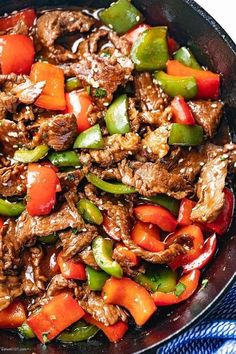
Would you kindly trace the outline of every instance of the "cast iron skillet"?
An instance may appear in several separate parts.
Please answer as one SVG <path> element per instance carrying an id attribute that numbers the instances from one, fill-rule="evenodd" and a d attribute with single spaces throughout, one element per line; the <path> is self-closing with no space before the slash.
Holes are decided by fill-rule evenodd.
<path id="1" fill-rule="evenodd" d="M 109 343 L 102 335 L 94 340 L 74 346 L 62 346 L 56 343 L 51 344 L 46 347 L 34 341 L 22 341 L 11 333 L 0 332 L 0 351 L 6 347 L 9 354 L 27 353 L 44 353 L 55 354 L 88 353 L 125 354 L 142 352 L 146 350 L 154 353 L 156 349 L 204 316 L 205 317 L 235 280 L 236 228 L 236 214 L 228 234 L 223 237 L 217 256 L 203 276 L 209 280 L 208 287 L 198 292 L 187 301 L 180 305 L 171 309 L 160 311 L 144 328 L 131 330 L 120 343 L 114 345 Z M 199 61 L 215 71 L 223 73 L 222 97 L 226 104 L 225 115 L 229 123 L 232 140 L 236 141 L 236 46 L 220 26 L 200 7 L 193 0 L 133 0 L 134 4 L 142 11 L 148 22 L 153 25 L 162 24 L 168 25 L 171 33 L 180 43 L 190 46 Z M 7 2 L 0 0 L 0 14 L 27 7 L 41 8 L 46 7 L 75 7 L 82 6 L 98 8 L 109 6 L 110 0 L 8 0 Z"/>

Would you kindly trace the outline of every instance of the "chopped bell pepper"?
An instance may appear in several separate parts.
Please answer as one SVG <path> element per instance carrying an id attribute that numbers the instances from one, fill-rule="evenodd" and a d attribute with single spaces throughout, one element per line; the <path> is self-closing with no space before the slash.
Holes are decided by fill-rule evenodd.
<path id="1" fill-rule="evenodd" d="M 86 272 L 88 281 L 88 285 L 90 289 L 90 290 L 97 291 L 101 291 L 107 279 L 111 278 L 110 277 L 106 272 L 102 271 L 98 271 L 89 266 L 86 266 Z"/>
<path id="2" fill-rule="evenodd" d="M 87 199 L 80 199 L 78 203 L 77 202 L 77 207 L 79 212 L 82 216 L 84 220 L 88 222 L 93 224 L 100 225 L 103 223 L 103 216 L 102 214 L 96 205 Z"/>
<path id="3" fill-rule="evenodd" d="M 154 301 L 157 306 L 168 306 L 179 303 L 187 299 L 196 291 L 199 281 L 200 276 L 201 274 L 199 270 L 196 269 L 184 275 L 180 278 L 179 282 L 176 287 L 177 288 L 179 283 L 183 285 L 183 290 L 179 296 L 176 292 L 177 291 L 168 292 L 170 293 L 165 293 L 160 291 L 156 291 L 152 296 Z"/>
<path id="4" fill-rule="evenodd" d="M 168 141 L 170 145 L 191 146 L 196 146 L 201 144 L 203 140 L 203 131 L 202 126 L 185 124 L 173 123 L 171 126 L 169 141 Z"/>
<path id="5" fill-rule="evenodd" d="M 103 219 L 103 223 L 102 225 L 105 232 L 113 239 L 117 241 L 120 241 L 121 239 L 121 233 L 120 228 L 119 230 L 113 220 L 113 218 L 110 218 L 108 215 L 104 214 Z"/>
<path id="6" fill-rule="evenodd" d="M 197 85 L 197 98 L 208 99 L 219 99 L 220 81 L 220 75 L 212 72 L 203 70 L 195 69 L 191 68 L 180 63 L 176 60 L 169 60 L 167 64 L 167 73 L 174 76 L 178 77 L 185 76 L 192 76 L 195 78 Z"/>
<path id="7" fill-rule="evenodd" d="M 42 93 L 37 99 L 34 104 L 39 107 L 51 110 L 60 110 L 64 111 L 66 107 L 65 95 L 64 90 L 64 73 L 62 69 L 54 65 L 44 62 L 38 62 L 33 64 L 30 75 L 31 81 L 36 82 L 45 81 L 46 83 L 43 89 Z"/>
<path id="8" fill-rule="evenodd" d="M 176 258 L 177 259 L 170 264 L 170 265 L 172 269 L 175 269 L 186 264 L 195 259 L 200 255 L 203 249 L 204 245 L 204 240 L 201 228 L 195 225 L 187 225 L 189 226 L 184 226 L 180 228 L 175 232 L 167 236 L 165 240 L 166 243 L 170 245 L 171 244 L 175 241 L 178 237 L 186 235 L 191 237 L 191 242 L 192 244 L 186 254 L 180 256 Z"/>
<path id="9" fill-rule="evenodd" d="M 104 239 L 103 237 L 99 236 L 93 240 L 92 245 L 93 254 L 96 262 L 100 268 L 108 274 L 113 276 L 117 278 L 121 278 L 123 275 L 123 271 L 119 263 L 112 259 L 112 241 L 108 239 Z"/>
<path id="10" fill-rule="evenodd" d="M 90 173 L 86 175 L 87 180 L 98 188 L 106 192 L 114 194 L 127 194 L 134 193 L 136 192 L 134 188 L 123 184 L 121 183 L 110 183 L 105 181 L 101 179 L 95 175 L 91 173 Z"/>
<path id="11" fill-rule="evenodd" d="M 169 36 L 167 40 L 168 42 L 168 46 L 169 54 L 172 55 L 178 50 L 179 46 L 179 44 L 173 39 L 175 38 L 170 37 Z"/>
<path id="12" fill-rule="evenodd" d="M 36 162 L 46 156 L 49 150 L 49 147 L 46 145 L 39 145 L 34 148 L 35 149 L 30 150 L 26 149 L 20 149 L 14 152 L 14 160 L 25 163 L 29 163 Z"/>
<path id="13" fill-rule="evenodd" d="M 72 113 L 76 116 L 77 122 L 77 128 L 79 133 L 80 133 L 86 130 L 91 127 L 91 125 L 88 120 L 88 113 L 92 106 L 92 101 L 91 97 L 88 93 L 88 92 L 83 90 L 81 91 L 73 91 L 69 93 L 66 93 L 66 108 L 65 113 Z"/>
<path id="14" fill-rule="evenodd" d="M 145 274 L 141 273 L 137 274 L 134 280 L 138 283 L 143 286 L 148 290 L 152 292 L 159 291 L 166 293 L 170 292 L 175 290 L 177 281 L 177 273 L 166 266 L 157 265 L 157 266 L 152 265 L 152 266 L 147 267 Z"/>
<path id="15" fill-rule="evenodd" d="M 176 123 L 184 124 L 195 125 L 195 120 L 191 111 L 189 107 L 182 96 L 176 96 L 171 103 L 171 106 L 174 117 L 173 121 Z"/>
<path id="16" fill-rule="evenodd" d="M 112 278 L 107 280 L 103 288 L 102 296 L 106 304 L 110 304 L 119 305 L 125 307 L 131 314 L 135 321 L 138 326 L 143 326 L 156 310 L 156 307 L 153 300 L 151 296 L 146 289 L 129 278 L 125 278 L 119 279 Z"/>
<path id="17" fill-rule="evenodd" d="M 9 14 L 8 16 L 0 17 L 0 31 L 6 31 L 14 27 L 18 22 L 18 21 L 22 21 L 28 28 L 32 27 L 33 24 L 36 19 L 36 14 L 34 9 L 25 9 L 13 14 Z"/>
<path id="18" fill-rule="evenodd" d="M 56 200 L 56 192 L 61 191 L 60 183 L 55 171 L 51 168 L 47 166 L 43 166 L 37 163 L 33 163 L 28 165 L 27 181 L 27 193 L 28 197 L 27 204 L 27 209 L 28 213 L 32 216 L 46 215 L 50 213 L 55 204 Z"/>
<path id="19" fill-rule="evenodd" d="M 86 280 L 85 264 L 84 266 L 84 264 L 80 262 L 76 262 L 72 260 L 67 260 L 67 261 L 63 259 L 62 252 L 60 252 L 57 258 L 57 262 L 60 268 L 61 272 L 62 275 L 67 279 L 73 279 L 82 280 Z"/>
<path id="20" fill-rule="evenodd" d="M 24 322 L 19 328 L 18 326 L 18 331 L 20 335 L 23 339 L 32 339 L 36 337 L 36 336 L 32 330 L 26 322 Z"/>
<path id="21" fill-rule="evenodd" d="M 2 228 L 4 223 L 4 218 L 0 217 L 0 232 Z"/>
<path id="22" fill-rule="evenodd" d="M 73 323 L 79 320 L 85 314 L 83 310 L 75 299 L 68 293 L 61 293 L 55 296 L 45 305 L 40 309 L 40 311 L 33 314 L 27 319 L 27 323 L 41 342 L 45 343 L 51 340 L 57 336 L 61 332 Z"/>
<path id="23" fill-rule="evenodd" d="M 216 232 L 217 234 L 221 236 L 225 233 L 226 233 L 229 228 L 232 221 L 233 211 L 234 211 L 235 199 L 233 192 L 228 189 L 229 188 L 224 188 L 224 192 L 225 198 L 224 205 L 222 210 L 216 219 L 216 220 L 210 223 L 202 224 L 210 231 Z"/>
<path id="24" fill-rule="evenodd" d="M 23 305 L 20 301 L 16 300 L 12 303 L 6 308 L 1 311 L 0 312 L 0 328 L 4 329 L 5 328 L 16 328 L 20 326 L 25 322 L 26 318 L 26 314 L 25 309 Z"/>
<path id="25" fill-rule="evenodd" d="M 137 40 L 134 43 L 131 52 L 131 59 L 135 65 L 136 70 L 141 71 L 151 71 L 165 69 L 169 57 L 167 39 L 167 27 L 163 26 L 158 27 L 152 27 L 146 30 L 138 36 Z"/>
<path id="26" fill-rule="evenodd" d="M 130 30 L 125 34 L 122 36 L 125 38 L 131 43 L 133 44 L 138 38 L 140 34 L 144 32 L 146 30 L 151 28 L 151 26 L 147 24 L 143 23 L 141 23 Z"/>
<path id="27" fill-rule="evenodd" d="M 191 262 L 187 263 L 188 264 L 183 265 L 183 273 L 187 273 L 195 269 L 199 269 L 199 270 L 205 267 L 210 261 L 213 257 L 215 253 L 217 245 L 217 239 L 216 234 L 214 234 L 206 240 L 204 244 L 204 247 L 201 254 L 195 259 Z"/>
<path id="28" fill-rule="evenodd" d="M 31 38 L 27 36 L 18 34 L 13 34 L 7 35 L 0 36 L 0 48 L 1 56 L 0 60 L 1 66 L 1 70 L 2 74 L 8 74 L 13 73 L 18 74 L 24 74 L 28 75 L 31 69 L 32 63 L 33 65 L 35 51 L 33 42 Z"/>
<path id="29" fill-rule="evenodd" d="M 202 68 L 197 61 L 190 49 L 189 49 L 185 47 L 181 47 L 174 55 L 174 59 L 178 61 L 184 65 L 192 68 L 202 70 Z"/>
<path id="30" fill-rule="evenodd" d="M 119 34 L 124 34 L 133 27 L 142 22 L 143 17 L 139 10 L 134 7 L 129 0 L 119 0 L 111 4 L 110 7 L 103 10 L 99 13 L 99 17 L 102 22 L 109 27 Z"/>
<path id="31" fill-rule="evenodd" d="M 49 155 L 48 158 L 53 165 L 60 167 L 80 166 L 80 163 L 78 154 L 74 151 L 65 151 L 61 152 L 54 152 Z"/>
<path id="32" fill-rule="evenodd" d="M 131 267 L 134 267 L 138 265 L 140 260 L 138 256 L 133 252 L 127 248 L 124 244 L 120 243 L 118 243 L 115 248 L 114 251 L 117 250 L 119 254 L 121 254 L 128 262 Z"/>
<path id="33" fill-rule="evenodd" d="M 127 111 L 128 109 L 128 99 L 126 94 L 124 94 L 115 99 L 115 100 L 109 107 L 106 113 L 105 118 L 106 126 L 109 133 L 110 134 L 124 134 L 130 132 L 130 127 L 128 115 Z"/>
<path id="34" fill-rule="evenodd" d="M 187 198 L 183 198 L 181 201 L 178 218 L 178 220 L 177 220 L 179 225 L 184 226 L 191 225 L 192 223 L 192 221 L 190 217 L 191 215 L 192 210 L 196 204 L 197 203 Z"/>
<path id="35" fill-rule="evenodd" d="M 154 72 L 154 76 L 157 81 L 161 86 L 165 93 L 167 93 L 170 97 L 174 97 L 179 95 L 185 98 L 185 99 L 189 99 L 193 98 L 197 95 L 198 87 L 197 89 L 197 84 L 195 79 L 193 75 L 179 76 L 169 75 L 162 71 Z"/>
<path id="36" fill-rule="evenodd" d="M 98 149 L 102 149 L 104 146 L 103 138 L 99 124 L 96 124 L 90 128 L 80 133 L 76 140 L 75 140 L 73 148 L 79 148 Z"/>
<path id="37" fill-rule="evenodd" d="M 175 217 L 167 210 L 160 206 L 156 205 L 142 205 L 134 208 L 134 213 L 135 217 L 144 222 L 154 224 L 158 226 L 164 231 L 172 232 L 176 229 L 177 225 L 177 221 Z"/>
<path id="38" fill-rule="evenodd" d="M 65 87 L 67 92 L 70 92 L 77 89 L 81 88 L 81 84 L 79 80 L 75 77 L 71 77 L 66 80 Z"/>
<path id="39" fill-rule="evenodd" d="M 84 317 L 84 320 L 89 323 L 94 325 L 103 331 L 104 334 L 106 335 L 110 342 L 116 343 L 120 341 L 128 330 L 128 326 L 125 322 L 119 321 L 113 325 L 107 326 L 106 326 L 100 322 L 94 319 L 93 317 L 86 313 Z"/>
<path id="40" fill-rule="evenodd" d="M 180 203 L 179 200 L 176 199 L 165 194 L 158 194 L 158 195 L 150 197 L 141 197 L 142 199 L 147 201 L 153 204 L 157 204 L 167 209 L 173 214 L 176 216 L 178 215 Z"/>
<path id="41" fill-rule="evenodd" d="M 87 340 L 93 337 L 100 330 L 94 325 L 89 325 L 84 322 L 82 320 L 78 322 L 70 329 L 72 330 L 66 330 L 60 334 L 57 338 L 58 341 L 65 343 L 73 343 Z"/>
<path id="42" fill-rule="evenodd" d="M 0 215 L 8 217 L 16 217 L 20 215 L 25 209 L 25 205 L 21 202 L 10 202 L 6 200 L 0 198 Z"/>
<path id="43" fill-rule="evenodd" d="M 55 232 L 51 234 L 46 236 L 37 237 L 37 240 L 42 243 L 47 244 L 54 244 L 58 241 L 59 237 L 57 233 Z"/>
<path id="44" fill-rule="evenodd" d="M 139 221 L 137 221 L 134 226 L 131 233 L 131 237 L 135 244 L 147 250 L 152 252 L 156 252 L 163 251 L 165 247 L 164 248 L 164 243 L 160 241 L 160 232 L 157 226 Z"/>

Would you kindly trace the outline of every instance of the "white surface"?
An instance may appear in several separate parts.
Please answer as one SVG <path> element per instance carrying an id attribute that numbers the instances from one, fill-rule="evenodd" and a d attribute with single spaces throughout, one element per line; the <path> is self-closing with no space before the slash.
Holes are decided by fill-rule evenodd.
<path id="1" fill-rule="evenodd" d="M 236 1 L 234 0 L 194 0 L 202 7 L 221 25 L 234 41 L 236 44 L 236 30 L 235 17 Z"/>

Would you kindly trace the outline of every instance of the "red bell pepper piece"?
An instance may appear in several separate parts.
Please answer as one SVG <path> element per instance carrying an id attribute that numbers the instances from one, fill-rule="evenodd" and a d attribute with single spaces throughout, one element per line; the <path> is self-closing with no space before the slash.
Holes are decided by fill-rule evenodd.
<path id="1" fill-rule="evenodd" d="M 203 226 L 207 228 L 210 231 L 215 232 L 220 236 L 227 232 L 230 226 L 232 219 L 234 208 L 235 202 L 235 198 L 233 193 L 228 188 L 224 188 L 225 202 L 222 210 L 216 219 L 216 220 L 210 223 L 203 224 Z"/>
<path id="2" fill-rule="evenodd" d="M 16 25 L 19 20 L 23 21 L 28 28 L 32 27 L 33 24 L 36 18 L 36 14 L 34 9 L 25 9 L 21 11 L 16 13 L 17 14 L 11 14 L 5 17 L 0 17 L 0 31 L 6 31 L 10 29 Z"/>
<path id="3" fill-rule="evenodd" d="M 54 65 L 44 62 L 38 62 L 33 64 L 30 75 L 31 80 L 34 82 L 45 81 L 46 83 L 42 92 L 42 93 L 35 102 L 34 104 L 39 107 L 51 110 L 65 110 L 66 106 L 66 103 L 64 89 L 64 73 L 62 69 Z"/>
<path id="4" fill-rule="evenodd" d="M 207 71 L 195 69 L 186 66 L 176 60 L 169 60 L 167 63 L 167 74 L 177 76 L 191 76 L 195 77 L 197 83 L 198 89 L 197 98 L 208 99 L 218 99 L 219 95 L 220 85 L 220 75 L 219 75 L 207 70 Z"/>
<path id="5" fill-rule="evenodd" d="M 116 250 L 121 254 L 122 254 L 127 261 L 128 261 L 129 265 L 133 266 L 137 266 L 138 265 L 140 260 L 138 256 L 130 250 L 124 245 L 122 243 L 118 243 L 115 248 L 114 251 Z"/>
<path id="6" fill-rule="evenodd" d="M 0 217 L 0 232 L 2 228 L 4 223 L 4 218 L 2 217 Z"/>
<path id="7" fill-rule="evenodd" d="M 6 35 L 0 36 L 0 59 L 2 74 L 8 74 L 12 73 L 19 74 L 29 74 L 32 64 L 33 64 L 35 51 L 33 42 L 31 38 L 27 36 L 23 35 L 14 34 L 12 35 Z"/>
<path id="8" fill-rule="evenodd" d="M 151 28 L 151 26 L 147 24 L 143 23 L 136 26 L 130 30 L 124 35 L 122 36 L 125 38 L 131 43 L 133 44 L 137 39 L 141 33 L 142 33 L 146 30 L 150 28 Z"/>
<path id="9" fill-rule="evenodd" d="M 67 279 L 73 279 L 82 280 L 86 280 L 86 277 L 85 266 L 83 263 L 79 262 L 75 262 L 71 260 L 65 261 L 62 256 L 62 254 L 61 252 L 58 256 L 57 261 L 61 271 L 61 274 Z"/>
<path id="10" fill-rule="evenodd" d="M 42 307 L 40 311 L 32 315 L 27 319 L 27 323 L 41 342 L 44 343 L 54 338 L 61 332 L 69 326 L 83 317 L 85 313 L 76 300 L 68 293 L 61 293 L 50 300 L 47 304 Z"/>
<path id="11" fill-rule="evenodd" d="M 169 54 L 171 55 L 176 52 L 179 48 L 179 44 L 171 37 L 168 37 L 167 41 L 168 43 Z"/>
<path id="12" fill-rule="evenodd" d="M 0 328 L 16 328 L 20 326 L 24 323 L 26 319 L 26 315 L 24 306 L 23 305 L 20 301 L 16 300 L 15 302 L 11 303 L 8 307 L 1 311 L 0 312 Z"/>
<path id="13" fill-rule="evenodd" d="M 176 123 L 184 124 L 193 125 L 195 124 L 195 120 L 191 111 L 189 107 L 182 96 L 177 96 L 172 100 L 171 104 L 173 115 L 174 113 L 173 121 Z"/>
<path id="14" fill-rule="evenodd" d="M 176 229 L 177 225 L 177 221 L 175 217 L 167 210 L 164 208 L 160 206 L 155 205 L 142 205 L 135 208 L 134 209 L 134 215 L 141 221 L 154 224 L 158 226 L 164 231 L 172 232 Z"/>
<path id="15" fill-rule="evenodd" d="M 185 287 L 185 289 L 181 295 L 179 296 L 176 295 L 175 292 L 166 293 L 158 291 L 152 294 L 154 301 L 157 306 L 167 306 L 179 303 L 187 299 L 194 293 L 197 288 L 199 282 L 200 274 L 201 274 L 199 270 L 195 269 L 196 270 L 193 270 L 189 273 L 184 275 L 180 278 L 179 283 L 182 283 Z"/>
<path id="16" fill-rule="evenodd" d="M 176 239 L 177 238 L 182 235 L 187 235 L 191 237 L 192 241 L 192 246 L 185 255 L 177 257 L 177 259 L 169 265 L 174 269 L 175 269 L 194 260 L 195 259 L 200 255 L 204 246 L 204 240 L 202 232 L 199 226 L 193 225 L 187 225 L 189 226 L 184 226 L 179 229 L 179 230 L 172 234 L 168 235 L 165 241 L 168 244 L 172 244 Z"/>
<path id="17" fill-rule="evenodd" d="M 156 307 L 153 300 L 151 296 L 146 289 L 129 278 L 124 278 L 120 279 L 114 278 L 109 278 L 106 282 L 103 288 L 102 294 L 104 299 L 106 303 L 111 304 L 116 304 L 124 307 L 130 312 L 138 326 L 143 326 L 146 322 L 156 310 Z"/>
<path id="18" fill-rule="evenodd" d="M 202 252 L 199 257 L 195 259 L 191 262 L 184 265 L 183 268 L 183 273 L 186 273 L 190 271 L 195 269 L 199 269 L 199 270 L 206 266 L 213 257 L 215 253 L 217 245 L 217 239 L 216 234 L 213 234 L 212 236 L 207 239 L 204 245 Z"/>
<path id="19" fill-rule="evenodd" d="M 78 132 L 82 132 L 87 129 L 91 127 L 91 126 L 88 120 L 88 112 L 92 105 L 92 100 L 88 93 L 85 91 L 73 91 L 69 93 L 66 93 L 66 105 L 67 107 L 65 112 L 68 113 L 74 113 L 77 119 L 77 122 Z"/>
<path id="20" fill-rule="evenodd" d="M 131 237 L 135 244 L 149 251 L 154 252 L 158 252 L 164 250 L 164 243 L 160 241 L 160 232 L 157 226 L 139 221 L 137 221 L 134 226 L 131 233 Z"/>
<path id="21" fill-rule="evenodd" d="M 187 198 L 183 198 L 180 205 L 178 218 L 177 220 L 179 225 L 184 226 L 191 225 L 192 223 L 191 218 L 190 218 L 192 210 L 196 204 L 197 203 Z"/>
<path id="22" fill-rule="evenodd" d="M 27 209 L 28 213 L 32 216 L 46 215 L 50 213 L 56 201 L 56 192 L 61 190 L 59 180 L 55 172 L 52 168 L 35 163 L 33 163 L 28 165 L 27 184 L 27 193 L 28 197 L 27 204 Z"/>
<path id="23" fill-rule="evenodd" d="M 104 214 L 103 217 L 103 221 L 102 225 L 105 232 L 112 238 L 117 241 L 120 241 L 121 239 L 121 232 L 119 228 L 118 229 L 116 224 L 115 224 L 113 219 L 111 218 L 106 214 Z"/>
<path id="24" fill-rule="evenodd" d="M 104 334 L 106 335 L 110 342 L 116 343 L 120 341 L 128 330 L 128 326 L 127 323 L 120 321 L 119 321 L 113 325 L 107 326 L 106 326 L 100 322 L 94 319 L 93 317 L 86 313 L 84 317 L 84 319 L 86 322 L 96 326 L 103 331 Z"/>

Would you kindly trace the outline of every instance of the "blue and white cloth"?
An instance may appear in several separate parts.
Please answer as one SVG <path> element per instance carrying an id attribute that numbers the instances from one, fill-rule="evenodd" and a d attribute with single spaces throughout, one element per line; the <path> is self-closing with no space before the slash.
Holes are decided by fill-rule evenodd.
<path id="1" fill-rule="evenodd" d="M 213 311 L 210 313 L 208 317 L 164 346 L 158 350 L 158 354 L 236 354 L 236 282 L 231 289 Z"/>

